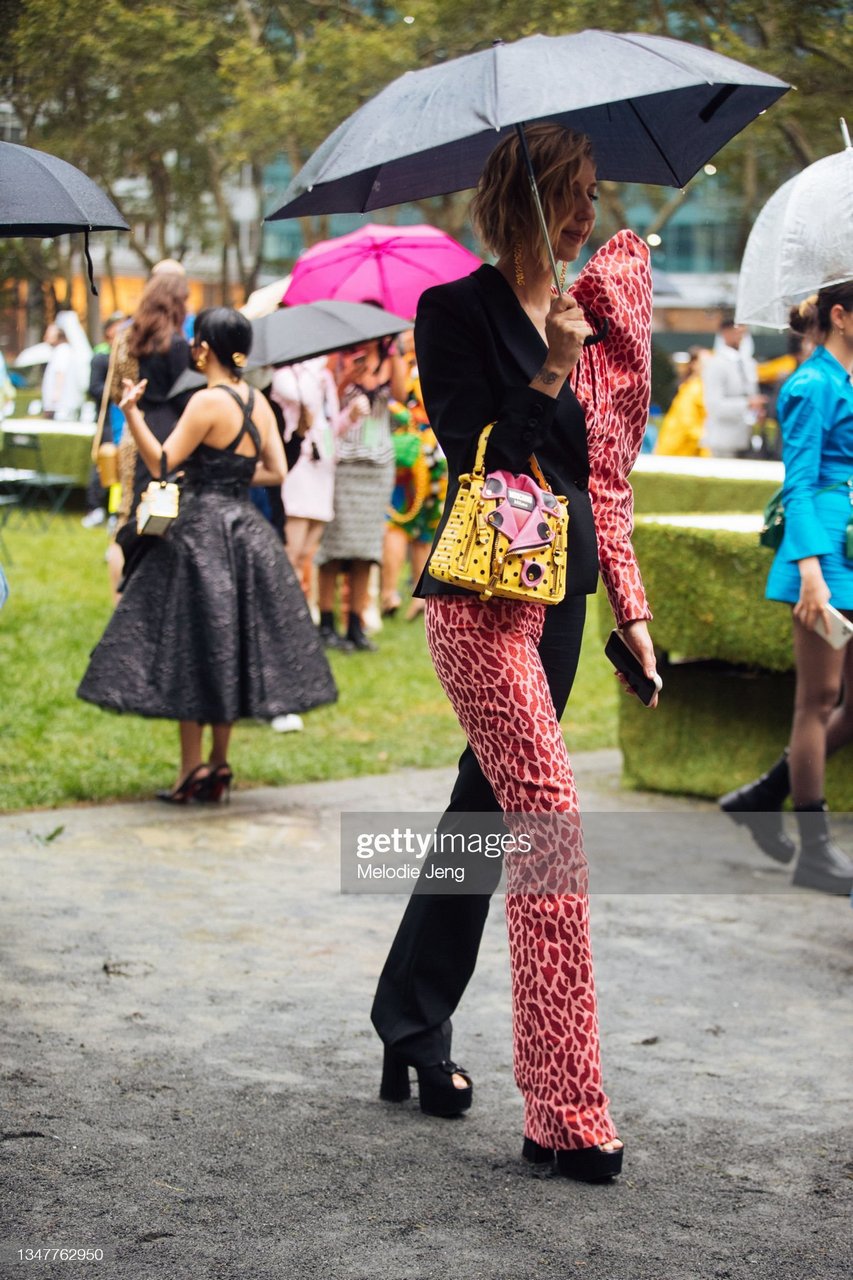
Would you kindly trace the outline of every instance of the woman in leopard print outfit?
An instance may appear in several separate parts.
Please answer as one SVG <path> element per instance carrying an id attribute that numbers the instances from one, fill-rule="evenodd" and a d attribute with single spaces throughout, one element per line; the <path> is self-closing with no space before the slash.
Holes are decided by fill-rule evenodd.
<path id="1" fill-rule="evenodd" d="M 553 491 L 569 497 L 568 593 L 559 605 L 489 600 L 423 575 L 416 593 L 425 597 L 427 637 L 435 668 L 469 741 L 440 831 L 470 828 L 470 814 L 502 811 L 509 829 L 532 832 L 531 856 L 506 855 L 507 914 L 511 958 L 515 1076 L 525 1102 L 525 1157 L 571 1177 L 598 1181 L 620 1172 L 623 1152 L 603 1093 L 578 797 L 560 723 L 577 667 L 587 596 L 595 591 L 600 572 L 621 631 L 650 676 L 656 672 L 644 590 L 631 543 L 633 501 L 627 477 L 638 454 L 647 419 L 650 376 L 651 285 L 647 246 L 631 232 L 621 232 L 596 253 L 567 293 L 554 289 L 515 135 L 500 143 L 486 164 L 472 211 L 482 240 L 499 258 L 460 281 L 430 289 L 420 299 L 415 333 L 425 405 L 450 467 L 446 512 L 452 508 L 460 474 L 470 470 L 480 430 L 494 420 L 485 468 L 529 473 L 533 451 Z M 450 1060 L 451 1016 L 473 970 L 493 882 L 476 894 L 438 896 L 425 889 L 443 858 L 437 847 L 424 867 L 380 979 L 371 1017 L 386 1046 L 381 1096 L 391 1100 L 408 1096 L 408 1067 L 417 1070 L 422 1110 L 441 1115 L 459 1114 L 472 1103 L 471 1078 Z M 575 261 L 595 226 L 596 175 L 588 139 L 550 123 L 526 131 L 556 258 Z M 595 329 L 604 339 L 584 347 Z"/>

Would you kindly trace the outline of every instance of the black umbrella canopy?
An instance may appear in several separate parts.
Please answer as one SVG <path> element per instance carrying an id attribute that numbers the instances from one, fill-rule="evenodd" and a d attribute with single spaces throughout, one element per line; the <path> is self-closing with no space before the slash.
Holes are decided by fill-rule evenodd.
<path id="1" fill-rule="evenodd" d="M 80 231 L 103 230 L 127 230 L 128 226 L 112 202 L 91 179 L 69 163 L 43 152 L 16 144 L 0 142 L 0 236 L 48 237 Z"/>
<path id="2" fill-rule="evenodd" d="M 253 338 L 251 351 L 246 364 L 247 370 L 294 363 L 380 338 L 395 335 L 411 327 L 411 321 L 371 305 L 340 301 L 323 301 L 282 308 L 268 315 L 252 321 Z M 181 374 L 168 393 L 171 397 L 206 386 L 206 379 L 193 368 Z"/>
<path id="3" fill-rule="evenodd" d="M 411 327 L 411 321 L 368 304 L 337 301 L 324 301 L 286 307 L 252 322 L 253 344 L 247 364 L 249 368 L 292 363 L 325 354 L 368 341 L 397 334 Z"/>
<path id="4" fill-rule="evenodd" d="M 327 138 L 287 188 L 284 204 L 266 220 L 320 213 L 365 211 L 475 186 L 486 159 L 502 136 L 521 122 L 553 121 L 591 136 L 600 179 L 681 187 L 728 141 L 791 87 L 778 79 L 706 49 L 664 37 L 590 30 L 560 37 L 533 36 L 403 75 L 356 111 Z"/>

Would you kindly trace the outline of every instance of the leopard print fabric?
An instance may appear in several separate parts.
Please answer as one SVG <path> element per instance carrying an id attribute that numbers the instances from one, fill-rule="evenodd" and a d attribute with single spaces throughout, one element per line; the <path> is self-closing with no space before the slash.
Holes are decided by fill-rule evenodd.
<path id="1" fill-rule="evenodd" d="M 585 350 L 572 378 L 572 386 L 585 412 L 590 464 L 590 490 L 597 534 L 600 569 L 617 625 L 632 620 L 651 618 L 631 539 L 633 528 L 633 495 L 627 478 L 638 456 L 648 419 L 651 363 L 652 286 L 648 247 L 633 231 L 620 231 L 595 253 L 569 290 L 585 313 L 609 324 L 606 340 Z"/>
<path id="2" fill-rule="evenodd" d="M 616 1136 L 602 1087 L 597 1014 L 589 936 L 586 867 L 577 793 L 567 752 L 538 652 L 545 613 L 543 605 L 503 601 L 481 602 L 474 596 L 433 596 L 426 599 L 426 633 L 433 664 L 471 746 L 503 810 L 509 831 L 530 836 L 530 853 L 506 854 L 506 911 L 510 949 L 515 1077 L 525 1103 L 525 1134 L 542 1145 L 565 1150 L 605 1143 Z"/>

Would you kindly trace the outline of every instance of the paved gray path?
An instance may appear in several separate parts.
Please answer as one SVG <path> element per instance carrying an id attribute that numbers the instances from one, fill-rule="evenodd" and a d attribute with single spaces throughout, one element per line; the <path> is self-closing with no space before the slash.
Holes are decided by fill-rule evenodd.
<path id="1" fill-rule="evenodd" d="M 626 814 L 624 847 L 601 857 L 615 887 L 630 862 L 633 892 L 594 892 L 592 910 L 606 1080 L 627 1152 L 625 1175 L 607 1188 L 534 1175 L 520 1162 L 521 1102 L 512 1080 L 506 942 L 499 902 L 491 912 L 478 969 L 458 1015 L 455 1054 L 476 1076 L 475 1106 L 464 1120 L 442 1121 L 377 1101 L 380 1048 L 367 1019 L 374 981 L 402 910 L 403 896 L 340 896 L 337 831 L 341 809 L 440 809 L 451 780 L 446 770 L 238 793 L 229 808 L 170 810 L 152 803 L 0 816 L 3 1119 L 1 1275 L 173 1280 L 191 1276 L 261 1280 L 514 1280 L 538 1277 L 632 1280 L 840 1278 L 850 1275 L 850 946 L 853 913 L 845 900 L 785 888 L 785 873 L 731 837 L 711 868 L 685 848 L 685 833 L 713 820 L 712 807 L 619 792 L 615 752 L 576 760 L 585 810 Z M 103 1247 L 102 1262 L 18 1262 L 15 1247 Z M 628 837 L 645 832 L 642 858 Z"/>

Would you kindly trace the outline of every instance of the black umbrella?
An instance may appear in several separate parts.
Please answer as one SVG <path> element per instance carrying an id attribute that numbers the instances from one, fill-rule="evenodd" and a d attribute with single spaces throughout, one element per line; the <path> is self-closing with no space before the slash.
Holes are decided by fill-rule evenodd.
<path id="1" fill-rule="evenodd" d="M 290 364 L 380 338 L 395 335 L 411 327 L 411 321 L 369 304 L 335 301 L 323 301 L 282 308 L 252 322 L 253 338 L 252 347 L 246 366 L 248 370 L 277 365 Z M 194 370 L 186 370 L 169 390 L 170 397 L 206 386 L 206 379 Z"/>
<path id="2" fill-rule="evenodd" d="M 106 230 L 127 230 L 128 226 L 112 202 L 93 181 L 72 165 L 52 155 L 16 144 L 0 141 L 0 236 L 48 237 L 79 231 Z"/>
<path id="3" fill-rule="evenodd" d="M 310 214 L 365 211 L 473 187 L 490 153 L 504 133 L 538 121 L 553 121 L 591 136 L 599 178 L 681 187 L 734 135 L 790 88 L 783 81 L 703 48 L 663 37 L 591 30 L 559 37 L 533 36 L 402 75 L 350 116 L 320 146 L 285 191 L 285 202 L 267 221 Z"/>
<path id="4" fill-rule="evenodd" d="M 322 301 L 282 308 L 253 322 L 253 343 L 248 362 L 248 368 L 292 363 L 352 346 L 359 343 L 397 334 L 411 327 L 411 321 L 368 304 L 338 301 Z"/>
<path id="5" fill-rule="evenodd" d="M 93 230 L 129 230 L 128 225 L 110 200 L 92 180 L 72 165 L 50 154 L 12 143 L 0 142 L 0 236 L 21 237 L 49 237 L 81 231 L 86 235 L 85 252 L 92 291 L 96 294 L 88 243 L 88 233 Z"/>

